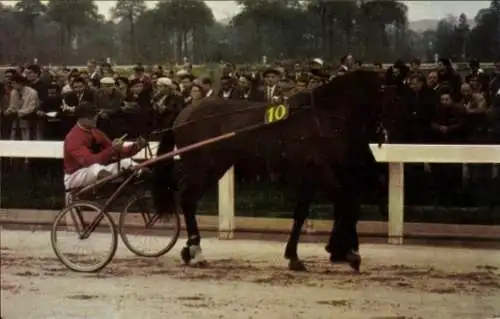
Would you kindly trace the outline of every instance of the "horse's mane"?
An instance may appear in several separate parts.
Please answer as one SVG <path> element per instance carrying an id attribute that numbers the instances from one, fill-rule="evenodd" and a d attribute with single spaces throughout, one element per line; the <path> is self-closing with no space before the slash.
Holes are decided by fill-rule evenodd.
<path id="1" fill-rule="evenodd" d="M 356 70 L 334 78 L 326 84 L 316 88 L 311 91 L 315 106 L 319 108 L 328 108 L 334 102 L 334 104 L 339 105 L 351 104 L 354 102 L 365 104 L 365 102 L 373 101 L 376 97 L 380 88 L 380 78 L 378 72 L 370 70 Z"/>

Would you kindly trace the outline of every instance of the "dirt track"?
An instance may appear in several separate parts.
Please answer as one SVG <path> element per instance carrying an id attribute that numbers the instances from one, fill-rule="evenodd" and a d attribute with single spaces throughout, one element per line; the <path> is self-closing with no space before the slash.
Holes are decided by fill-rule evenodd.
<path id="1" fill-rule="evenodd" d="M 178 255 L 182 243 L 178 243 L 177 248 L 166 256 L 158 259 L 146 259 L 133 256 L 121 245 L 113 262 L 99 274 L 79 274 L 68 271 L 56 259 L 50 247 L 48 232 L 3 231 L 1 235 L 1 314 L 4 319 L 73 318 L 104 318 L 108 319 L 149 318 L 229 318 L 234 319 L 245 318 L 308 318 L 374 318 L 462 318 L 466 319 L 500 317 L 500 251 L 494 250 L 405 246 L 365 245 L 361 248 L 364 259 L 363 275 L 354 275 L 345 266 L 332 266 L 327 263 L 326 254 L 320 244 L 303 244 L 299 251 L 309 265 L 310 273 L 292 273 L 286 270 L 286 262 L 282 259 L 283 247 L 281 243 L 244 240 L 232 241 L 205 240 L 203 244 L 205 254 L 211 263 L 209 269 L 194 269 L 181 266 Z"/>

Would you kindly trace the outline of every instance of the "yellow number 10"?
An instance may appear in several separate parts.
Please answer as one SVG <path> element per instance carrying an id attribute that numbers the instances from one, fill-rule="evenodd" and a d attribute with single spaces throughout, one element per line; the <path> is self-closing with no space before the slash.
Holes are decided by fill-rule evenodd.
<path id="1" fill-rule="evenodd" d="M 282 120 L 288 115 L 287 112 L 288 111 L 285 105 L 281 104 L 276 106 L 271 107 L 266 110 L 266 121 L 267 123 L 271 123 Z"/>

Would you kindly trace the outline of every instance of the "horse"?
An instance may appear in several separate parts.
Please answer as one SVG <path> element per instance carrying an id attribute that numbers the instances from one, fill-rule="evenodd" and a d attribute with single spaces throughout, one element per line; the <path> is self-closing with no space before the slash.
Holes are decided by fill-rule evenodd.
<path id="1" fill-rule="evenodd" d="M 331 262 L 345 262 L 357 272 L 360 268 L 361 260 L 356 226 L 358 219 L 360 204 L 358 193 L 362 167 L 375 163 L 368 146 L 369 138 L 379 122 L 378 111 L 383 100 L 380 77 L 376 71 L 358 70 L 336 78 L 324 85 L 308 91 L 299 92 L 289 97 L 286 103 L 288 111 L 286 119 L 266 125 L 269 113 L 278 110 L 263 103 L 253 103 L 245 101 L 228 101 L 218 98 L 207 98 L 199 103 L 187 107 L 181 111 L 175 120 L 171 134 L 161 139 L 158 155 L 171 151 L 174 147 L 181 148 L 203 140 L 231 132 L 239 132 L 231 138 L 183 153 L 178 167 L 173 160 L 166 160 L 153 167 L 153 197 L 157 211 L 164 214 L 172 213 L 178 203 L 183 212 L 188 238 L 186 244 L 180 252 L 184 264 L 207 265 L 201 249 L 201 240 L 196 219 L 197 204 L 208 188 L 214 185 L 231 166 L 254 159 L 256 153 L 263 153 L 267 160 L 285 165 L 294 178 L 298 197 L 293 216 L 294 222 L 285 251 L 285 258 L 289 260 L 289 269 L 299 271 L 307 270 L 297 252 L 299 237 L 316 190 L 325 190 L 335 205 L 334 223 L 327 247 Z"/>

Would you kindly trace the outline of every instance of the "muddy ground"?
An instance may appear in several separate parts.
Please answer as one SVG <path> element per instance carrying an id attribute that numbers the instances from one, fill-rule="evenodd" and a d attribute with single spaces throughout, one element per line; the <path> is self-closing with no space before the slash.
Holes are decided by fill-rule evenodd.
<path id="1" fill-rule="evenodd" d="M 204 252 L 211 265 L 206 270 L 183 267 L 178 256 L 182 243 L 166 256 L 156 259 L 136 258 L 121 244 L 113 262 L 98 274 L 80 274 L 69 271 L 57 260 L 50 246 L 49 233 L 41 231 L 34 232 L 1 230 L 1 314 L 3 319 L 92 318 L 120 319 L 137 318 L 201 318 L 262 319 L 321 318 L 379 318 L 453 318 L 480 319 L 500 317 L 500 250 L 412 246 L 391 246 L 379 244 L 365 244 L 362 248 L 363 262 L 361 275 L 356 275 L 344 266 L 333 266 L 328 263 L 322 244 L 302 244 L 299 251 L 310 269 L 310 273 L 293 273 L 287 270 L 283 255 L 283 243 L 246 240 L 223 241 L 208 239 L 203 242 Z M 93 244 L 98 246 L 106 235 L 96 234 L 99 238 Z"/>

